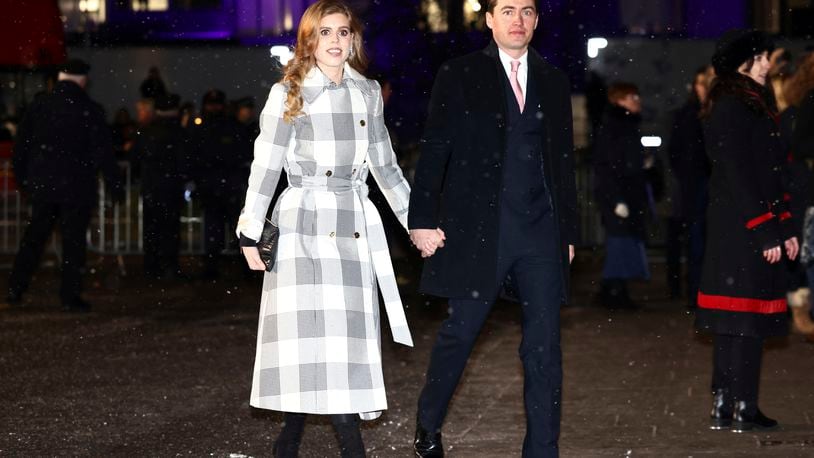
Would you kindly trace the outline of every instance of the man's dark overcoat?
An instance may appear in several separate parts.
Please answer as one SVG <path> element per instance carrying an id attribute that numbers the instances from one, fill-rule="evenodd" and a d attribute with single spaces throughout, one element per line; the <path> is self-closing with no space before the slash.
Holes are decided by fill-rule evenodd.
<path id="1" fill-rule="evenodd" d="M 498 292 L 487 290 L 496 284 L 501 192 L 504 186 L 502 169 L 506 147 L 507 105 L 504 86 L 506 77 L 499 59 L 497 46 L 493 41 L 486 49 L 446 61 L 435 79 L 424 135 L 421 141 L 422 148 L 410 200 L 409 229 L 440 227 L 446 234 L 446 244 L 425 262 L 420 288 L 422 292 L 443 297 L 493 297 Z M 526 106 L 526 110 L 534 109 L 546 132 L 539 150 L 543 158 L 544 179 L 553 204 L 561 250 L 562 277 L 567 289 L 568 245 L 575 244 L 577 235 L 577 211 L 575 185 L 570 86 L 565 74 L 547 63 L 532 49 L 528 49 L 529 84 L 533 84 L 542 101 L 538 106 Z"/>

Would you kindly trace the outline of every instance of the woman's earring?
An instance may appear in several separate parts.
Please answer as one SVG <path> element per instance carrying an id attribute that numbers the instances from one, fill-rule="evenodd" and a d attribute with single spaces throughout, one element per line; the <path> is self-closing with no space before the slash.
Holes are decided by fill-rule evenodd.
<path id="1" fill-rule="evenodd" d="M 354 48 L 352 45 L 349 52 L 349 58 L 352 58 L 354 55 Z"/>

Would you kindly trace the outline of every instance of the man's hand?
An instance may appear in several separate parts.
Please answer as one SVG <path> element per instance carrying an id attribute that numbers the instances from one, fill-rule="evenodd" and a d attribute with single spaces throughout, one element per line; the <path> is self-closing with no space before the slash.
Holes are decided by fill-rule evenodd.
<path id="1" fill-rule="evenodd" d="M 574 245 L 570 245 L 569 243 L 568 247 L 569 251 L 569 263 L 572 263 L 575 256 L 575 250 Z"/>
<path id="2" fill-rule="evenodd" d="M 249 246 L 247 247 L 243 246 L 241 250 L 246 260 L 248 265 L 251 270 L 265 270 L 265 265 L 260 257 L 258 248 Z"/>
<path id="3" fill-rule="evenodd" d="M 439 228 L 435 229 L 416 229 L 410 230 L 410 238 L 414 246 L 421 251 L 422 257 L 426 258 L 432 256 L 438 248 L 444 247 L 445 233 Z"/>

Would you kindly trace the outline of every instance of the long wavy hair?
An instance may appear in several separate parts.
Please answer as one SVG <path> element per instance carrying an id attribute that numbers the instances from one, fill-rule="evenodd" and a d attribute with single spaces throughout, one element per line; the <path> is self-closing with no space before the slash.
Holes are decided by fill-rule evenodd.
<path id="1" fill-rule="evenodd" d="M 814 53 L 809 53 L 799 65 L 797 69 L 786 82 L 784 88 L 784 93 L 787 101 L 790 105 L 799 106 L 810 91 L 814 90 Z"/>
<path id="2" fill-rule="evenodd" d="M 302 114 L 303 102 L 301 94 L 301 85 L 306 75 L 317 64 L 314 56 L 319 38 L 318 34 L 320 22 L 324 17 L 334 14 L 343 14 L 348 17 L 350 24 L 350 29 L 353 35 L 350 56 L 347 61 L 350 66 L 361 73 L 367 69 L 368 59 L 363 48 L 362 24 L 347 5 L 340 1 L 334 0 L 320 0 L 307 8 L 300 20 L 297 35 L 297 41 L 293 57 L 283 69 L 282 81 L 288 88 L 286 107 L 283 117 L 286 122 L 292 122 L 295 117 Z"/>

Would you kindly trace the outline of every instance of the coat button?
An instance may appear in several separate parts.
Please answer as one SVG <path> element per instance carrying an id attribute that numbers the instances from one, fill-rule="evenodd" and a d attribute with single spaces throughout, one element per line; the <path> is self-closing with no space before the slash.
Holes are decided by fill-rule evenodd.
<path id="1" fill-rule="evenodd" d="M 332 176 L 332 171 L 329 170 L 324 174 L 328 177 Z"/>
<path id="2" fill-rule="evenodd" d="M 366 126 L 366 121 L 364 120 L 360 120 L 360 124 L 362 127 Z"/>
<path id="3" fill-rule="evenodd" d="M 328 235 L 332 238 L 336 237 L 335 236 L 335 232 L 332 232 Z"/>
<path id="4" fill-rule="evenodd" d="M 360 235 L 359 232 L 355 232 L 354 234 L 354 238 L 358 239 L 359 237 L 360 239 Z"/>

